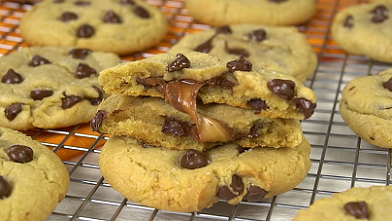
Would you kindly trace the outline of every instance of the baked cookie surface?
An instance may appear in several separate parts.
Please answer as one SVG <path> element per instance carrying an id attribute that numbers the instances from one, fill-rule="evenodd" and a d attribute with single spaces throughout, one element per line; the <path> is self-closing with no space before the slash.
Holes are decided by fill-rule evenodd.
<path id="1" fill-rule="evenodd" d="M 218 28 L 187 35 L 167 51 L 172 54 L 183 53 L 187 53 L 193 51 L 197 51 L 211 54 L 217 56 L 223 61 L 229 61 L 237 59 L 239 54 L 244 54 L 251 63 L 258 66 L 273 70 L 280 71 L 293 76 L 302 82 L 315 71 L 317 64 L 317 56 L 313 49 L 309 43 L 306 36 L 293 27 L 276 27 L 257 25 L 242 24 L 238 25 L 224 26 Z"/>
<path id="2" fill-rule="evenodd" d="M 373 186 L 369 188 L 352 188 L 344 192 L 335 194 L 332 197 L 324 198 L 315 202 L 309 209 L 300 211 L 293 221 L 322 221 L 326 220 L 331 221 L 346 221 L 367 220 L 372 221 L 391 220 L 390 214 L 392 213 L 392 186 Z"/>
<path id="3" fill-rule="evenodd" d="M 392 148 L 392 126 L 391 122 L 392 110 L 392 69 L 389 69 L 374 76 L 366 76 L 355 79 L 348 83 L 342 92 L 342 98 L 340 101 L 340 110 L 342 117 L 350 128 L 359 136 L 369 142 L 379 147 Z"/>
<path id="4" fill-rule="evenodd" d="M 64 198 L 69 186 L 69 174 L 66 168 L 56 154 L 38 141 L 34 141 L 29 137 L 19 132 L 13 130 L 0 127 L 0 214 L 1 220 L 14 221 L 43 221 L 50 215 L 60 201 Z"/>
<path id="5" fill-rule="evenodd" d="M 95 52 L 87 49 L 73 48 L 47 47 L 29 47 L 0 58 L 0 90 L 3 94 L 0 97 L 0 125 L 19 130 L 27 130 L 35 127 L 42 128 L 57 128 L 70 126 L 82 123 L 89 122 L 96 112 L 98 104 L 102 101 L 104 94 L 98 82 L 97 74 L 102 70 L 120 63 L 121 59 L 116 55 L 111 53 Z"/>
<path id="6" fill-rule="evenodd" d="M 335 16 L 331 30 L 334 38 L 343 49 L 350 53 L 368 56 L 373 59 L 385 62 L 392 62 L 392 51 L 391 47 L 392 43 L 392 32 L 389 27 L 392 26 L 392 3 L 373 3 L 371 4 L 362 4 L 349 7 L 341 11 Z"/>
<path id="7" fill-rule="evenodd" d="M 198 20 L 204 23 L 216 26 L 245 23 L 251 23 L 269 25 L 297 25 L 306 22 L 315 14 L 317 2 L 314 0 L 239 0 L 216 0 L 212 1 L 208 0 L 186 0 L 185 5 L 190 14 Z"/>
<path id="8" fill-rule="evenodd" d="M 113 95 L 103 101 L 98 108 L 99 109 L 91 124 L 91 128 L 100 132 L 108 133 L 114 135 L 135 137 L 140 140 L 151 145 L 180 150 L 193 149 L 200 151 L 211 148 L 225 142 L 234 142 L 244 147 L 248 147 L 265 146 L 278 148 L 283 147 L 295 147 L 301 143 L 302 139 L 302 129 L 299 121 L 294 119 L 274 119 L 261 117 L 255 114 L 253 110 L 246 109 L 220 104 L 197 104 L 197 110 L 202 119 L 208 119 L 209 124 L 205 125 L 196 123 L 188 114 L 179 111 L 166 102 L 162 98 L 144 97 L 132 97 L 124 95 Z"/>
<path id="9" fill-rule="evenodd" d="M 243 199 L 250 201 L 259 201 L 283 193 L 292 189 L 302 181 L 306 176 L 311 164 L 309 157 L 310 151 L 310 145 L 305 138 L 297 148 L 255 148 L 247 150 L 235 144 L 227 144 L 210 149 L 203 153 L 193 150 L 185 151 L 169 150 L 162 148 L 145 145 L 132 138 L 116 136 L 111 136 L 104 146 L 99 159 L 100 169 L 107 182 L 116 190 L 130 200 L 152 207 L 165 210 L 186 212 L 199 211 L 206 207 L 210 207 L 221 199 L 226 200 L 231 204 L 237 204 Z"/>
<path id="10" fill-rule="evenodd" d="M 167 21 L 164 15 L 156 8 L 147 4 L 143 1 L 135 0 L 50 0 L 43 1 L 35 6 L 23 16 L 20 26 L 21 35 L 28 44 L 35 46 L 67 46 L 87 48 L 99 51 L 111 52 L 122 55 L 146 49 L 160 42 L 164 37 L 168 29 Z"/>
<path id="11" fill-rule="evenodd" d="M 313 114 L 317 99 L 315 93 L 292 76 L 278 72 L 253 66 L 245 57 L 241 56 L 236 60 L 225 62 L 220 61 L 217 57 L 208 54 L 197 52 L 191 52 L 185 55 L 181 54 L 176 55 L 168 53 L 156 55 L 140 61 L 128 62 L 102 71 L 99 76 L 99 81 L 106 93 L 115 94 L 121 94 L 133 96 L 142 96 L 163 97 L 178 110 L 185 112 L 195 111 L 196 98 L 205 103 L 222 103 L 234 106 L 255 110 L 260 116 L 276 118 L 288 118 L 303 119 L 308 118 Z"/>

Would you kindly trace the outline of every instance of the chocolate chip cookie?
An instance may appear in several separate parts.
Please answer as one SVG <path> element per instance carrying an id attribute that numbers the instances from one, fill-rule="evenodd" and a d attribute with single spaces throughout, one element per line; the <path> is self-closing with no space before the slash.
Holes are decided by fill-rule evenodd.
<path id="1" fill-rule="evenodd" d="M 392 148 L 392 137 L 391 133 L 392 129 L 391 119 L 392 113 L 392 69 L 388 69 L 375 76 L 366 76 L 355 79 L 348 83 L 342 92 L 342 98 L 340 101 L 340 110 L 342 117 L 348 125 L 356 134 L 370 143 L 380 147 Z"/>
<path id="2" fill-rule="evenodd" d="M 111 94 L 121 94 L 133 96 L 148 96 L 165 98 L 168 102 L 178 110 L 194 116 L 196 112 L 196 100 L 200 99 L 203 103 L 221 103 L 253 110 L 257 114 L 264 117 L 306 119 L 312 115 L 316 106 L 316 94 L 292 76 L 279 72 L 253 66 L 242 54 L 235 61 L 223 62 L 216 57 L 205 53 L 191 52 L 187 54 L 172 54 L 168 53 L 156 55 L 140 61 L 128 62 L 105 70 L 100 73 L 99 81 L 105 91 Z"/>
<path id="3" fill-rule="evenodd" d="M 236 0 L 213 0 L 187 0 L 185 3 L 186 8 L 190 14 L 199 21 L 216 26 L 244 23 L 249 23 L 269 25 L 297 25 L 308 21 L 316 12 L 317 1 L 313 0 L 250 0 L 246 1 Z"/>
<path id="4" fill-rule="evenodd" d="M 87 48 L 94 50 L 116 53 L 122 55 L 146 49 L 160 42 L 164 37 L 168 29 L 167 21 L 164 15 L 156 8 L 147 4 L 143 1 L 135 0 L 46 0 L 36 5 L 22 17 L 20 27 L 21 35 L 28 44 L 35 46 L 69 46 Z"/>
<path id="5" fill-rule="evenodd" d="M 69 175 L 67 170 L 59 158 L 52 151 L 42 144 L 19 132 L 13 130 L 0 127 L 0 219 L 8 221 L 43 221 L 50 215 L 60 201 L 64 198 L 69 186 Z"/>
<path id="6" fill-rule="evenodd" d="M 111 136 L 104 146 L 99 159 L 100 169 L 107 182 L 116 190 L 130 200 L 152 207 L 164 210 L 186 212 L 199 211 L 206 207 L 210 207 L 221 199 L 226 200 L 231 204 L 238 204 L 241 200 L 258 201 L 283 193 L 292 189 L 302 181 L 306 176 L 311 164 L 309 157 L 310 151 L 310 145 L 304 137 L 301 144 L 295 148 L 257 148 L 247 149 L 235 144 L 227 144 L 209 149 L 203 153 L 195 150 L 182 151 L 150 146 L 138 141 L 133 138 L 118 136 Z"/>
<path id="7" fill-rule="evenodd" d="M 207 53 L 217 56 L 223 61 L 229 61 L 237 59 L 240 54 L 243 54 L 252 64 L 269 69 L 283 72 L 293 76 L 302 82 L 315 71 L 317 64 L 317 56 L 308 41 L 305 35 L 301 33 L 295 27 L 278 27 L 257 25 L 241 24 L 237 25 L 225 26 L 192 34 L 186 36 L 173 46 L 168 52 L 174 54 L 195 51 Z"/>
<path id="8" fill-rule="evenodd" d="M 224 142 L 234 142 L 244 147 L 248 147 L 265 146 L 278 148 L 283 147 L 295 147 L 301 143 L 302 139 L 302 129 L 298 120 L 292 119 L 274 119 L 262 117 L 255 114 L 253 110 L 234 107 L 222 104 L 197 104 L 197 114 L 201 121 L 194 121 L 191 116 L 176 109 L 161 98 L 145 97 L 134 97 L 123 95 L 113 95 L 103 101 L 98 108 L 98 112 L 91 122 L 91 128 L 99 132 L 108 133 L 112 135 L 121 135 L 134 137 L 151 145 L 160 146 L 170 149 L 184 150 L 185 149 L 195 149 L 201 151 L 218 145 Z"/>
<path id="9" fill-rule="evenodd" d="M 70 126 L 82 123 L 88 122 L 93 118 L 98 106 L 104 97 L 104 94 L 98 82 L 98 73 L 102 70 L 118 64 L 122 60 L 116 55 L 111 53 L 95 52 L 89 49 L 77 48 L 42 47 L 30 47 L 0 58 L 0 90 L 2 94 L 0 97 L 0 126 L 21 130 L 27 130 L 35 127 L 49 129 Z"/>
<path id="10" fill-rule="evenodd" d="M 392 186 L 373 186 L 369 188 L 352 188 L 344 192 L 335 194 L 332 197 L 324 198 L 315 202 L 309 209 L 300 211 L 293 221 L 322 221 L 326 220 L 331 221 L 345 220 L 343 221 L 368 220 L 391 220 L 390 214 L 392 213 Z"/>
<path id="11" fill-rule="evenodd" d="M 371 4 L 364 4 L 352 6 L 341 11 L 335 16 L 332 27 L 332 34 L 337 43 L 345 50 L 350 53 L 368 56 L 369 58 L 385 62 L 392 62 L 392 51 L 391 47 L 392 43 L 392 32 L 389 30 L 392 25 L 392 3 L 373 3 Z"/>

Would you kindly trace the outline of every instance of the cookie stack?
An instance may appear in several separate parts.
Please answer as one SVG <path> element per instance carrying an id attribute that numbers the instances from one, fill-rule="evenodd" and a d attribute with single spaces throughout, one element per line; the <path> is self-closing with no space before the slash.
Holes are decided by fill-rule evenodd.
<path id="1" fill-rule="evenodd" d="M 100 72 L 99 81 L 105 92 L 112 95 L 101 103 L 95 116 L 91 122 L 91 130 L 111 134 L 101 153 L 99 163 L 103 175 L 111 186 L 132 201 L 160 209 L 185 212 L 198 211 L 211 206 L 221 199 L 231 204 L 237 204 L 242 200 L 257 201 L 283 193 L 292 189 L 304 179 L 310 167 L 310 145 L 303 135 L 299 120 L 309 118 L 316 107 L 316 97 L 313 91 L 306 87 L 292 76 L 254 66 L 242 56 L 235 60 L 223 63 L 215 57 L 204 53 L 193 52 L 185 54 L 161 54 L 139 61 L 124 63 Z"/>

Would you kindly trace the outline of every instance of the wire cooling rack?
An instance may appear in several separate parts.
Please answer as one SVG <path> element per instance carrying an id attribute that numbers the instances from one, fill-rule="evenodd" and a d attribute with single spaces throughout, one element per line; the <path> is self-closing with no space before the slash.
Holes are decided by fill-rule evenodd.
<path id="1" fill-rule="evenodd" d="M 338 106 L 342 88 L 351 80 L 360 76 L 375 74 L 392 66 L 370 60 L 366 57 L 347 54 L 333 41 L 330 30 L 332 20 L 337 11 L 350 5 L 366 2 L 357 0 L 318 0 L 318 14 L 308 23 L 298 27 L 308 38 L 319 58 L 318 70 L 304 84 L 314 89 L 318 97 L 318 106 L 312 118 L 302 122 L 305 135 L 312 145 L 312 167 L 304 181 L 291 191 L 259 203 L 240 202 L 236 207 L 221 201 L 208 209 L 193 213 L 176 213 L 154 209 L 126 200 L 106 183 L 99 170 L 98 159 L 100 151 L 108 136 L 90 132 L 88 124 L 53 130 L 33 130 L 26 133 L 50 148 L 60 156 L 69 171 L 71 183 L 67 195 L 48 219 L 49 221 L 82 220 L 100 221 L 105 220 L 191 220 L 197 221 L 220 220 L 292 220 L 299 210 L 308 207 L 316 200 L 353 187 L 368 187 L 374 185 L 391 185 L 391 150 L 376 147 L 357 137 L 342 120 Z M 123 60 L 135 60 L 165 52 L 183 36 L 187 34 L 210 28 L 210 26 L 199 23 L 192 18 L 183 7 L 185 0 L 145 0 L 150 4 L 160 8 L 170 22 L 170 29 L 168 35 L 158 46 L 143 52 L 124 57 Z M 27 47 L 19 33 L 18 24 L 25 11 L 30 9 L 32 5 L 0 1 L 0 55 L 6 55 L 23 47 Z"/>

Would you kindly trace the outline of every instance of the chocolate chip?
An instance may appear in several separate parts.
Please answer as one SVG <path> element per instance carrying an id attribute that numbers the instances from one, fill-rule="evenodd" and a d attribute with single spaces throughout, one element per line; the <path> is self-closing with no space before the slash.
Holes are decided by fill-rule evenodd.
<path id="1" fill-rule="evenodd" d="M 246 58 L 242 55 L 240 55 L 238 59 L 233 61 L 228 62 L 226 65 L 226 66 L 229 70 L 229 72 L 242 71 L 251 71 L 252 69 L 252 63 L 251 63 L 245 59 Z"/>
<path id="2" fill-rule="evenodd" d="M 77 5 L 82 6 L 86 6 L 91 4 L 91 2 L 87 1 L 75 1 L 74 4 Z"/>
<path id="3" fill-rule="evenodd" d="M 305 118 L 306 119 L 310 118 L 313 114 L 316 107 L 316 104 L 315 104 L 308 100 L 304 98 L 295 98 L 294 100 L 297 108 L 304 114 Z"/>
<path id="4" fill-rule="evenodd" d="M 247 50 L 240 48 L 229 48 L 227 42 L 225 42 L 225 49 L 227 53 L 232 54 L 238 55 L 242 55 L 246 57 L 250 56 L 249 55 L 249 52 Z"/>
<path id="5" fill-rule="evenodd" d="M 354 19 L 352 15 L 348 15 L 345 20 L 344 23 L 344 27 L 351 28 L 354 26 Z"/>
<path id="6" fill-rule="evenodd" d="M 23 77 L 20 74 L 16 72 L 12 69 L 9 69 L 5 75 L 3 76 L 1 81 L 2 83 L 11 84 L 18 84 L 24 81 Z"/>
<path id="7" fill-rule="evenodd" d="M 234 83 L 229 80 L 224 76 L 226 75 L 222 75 L 214 77 L 206 81 L 207 84 L 213 86 L 218 86 L 222 88 L 223 89 L 228 90 L 232 90 L 232 89 L 236 83 Z"/>
<path id="8" fill-rule="evenodd" d="M 100 133 L 100 127 L 103 121 L 107 116 L 107 112 L 103 110 L 98 110 L 94 117 L 90 122 L 90 128 L 92 132 L 96 131 Z"/>
<path id="9" fill-rule="evenodd" d="M 7 153 L 11 160 L 15 162 L 22 163 L 27 163 L 33 160 L 33 151 L 30 147 L 22 145 L 13 145 L 8 149 Z"/>
<path id="10" fill-rule="evenodd" d="M 392 78 L 390 78 L 387 82 L 383 82 L 382 84 L 384 88 L 392 92 Z"/>
<path id="11" fill-rule="evenodd" d="M 247 148 L 240 146 L 239 145 L 236 149 L 238 150 L 239 154 L 240 154 L 250 149 L 251 148 Z"/>
<path id="12" fill-rule="evenodd" d="M 375 9 L 370 12 L 375 14 L 374 15 L 372 19 L 373 24 L 374 23 L 380 23 L 388 19 L 389 17 L 388 12 L 389 14 L 389 10 L 383 5 L 380 5 L 375 8 Z"/>
<path id="13" fill-rule="evenodd" d="M 89 77 L 93 74 L 97 74 L 96 70 L 87 65 L 88 64 L 79 63 L 78 68 L 77 66 L 76 77 L 79 78 L 85 78 Z"/>
<path id="14" fill-rule="evenodd" d="M 264 123 L 260 122 L 256 122 L 251 128 L 249 134 L 246 136 L 249 138 L 256 138 L 260 136 L 260 129 L 264 128 Z"/>
<path id="15" fill-rule="evenodd" d="M 70 95 L 68 96 L 64 96 L 66 97 L 62 99 L 62 108 L 65 109 L 71 108 L 72 106 L 79 102 L 83 100 L 83 98 L 79 96 L 74 95 Z"/>
<path id="16" fill-rule="evenodd" d="M 287 100 L 290 100 L 294 97 L 295 91 L 294 92 L 295 87 L 295 83 L 293 81 L 289 80 L 278 79 L 274 79 L 269 82 L 268 83 L 267 85 L 270 90 L 277 95 Z"/>
<path id="17" fill-rule="evenodd" d="M 207 157 L 202 153 L 196 150 L 189 150 L 181 157 L 180 162 L 180 163 L 183 168 L 192 169 L 200 168 L 206 166 L 208 163 Z"/>
<path id="18" fill-rule="evenodd" d="M 88 38 L 94 35 L 95 34 L 95 30 L 91 25 L 85 24 L 81 26 L 77 29 L 77 37 L 86 38 Z"/>
<path id="19" fill-rule="evenodd" d="M 4 199 L 8 198 L 11 194 L 12 190 L 11 186 L 4 176 L 0 176 L 0 199 Z"/>
<path id="20" fill-rule="evenodd" d="M 241 195 L 244 190 L 244 185 L 242 181 L 242 178 L 236 175 L 233 175 L 232 177 L 232 181 L 231 185 L 230 185 L 235 192 L 239 195 Z"/>
<path id="21" fill-rule="evenodd" d="M 264 100 L 256 98 L 257 99 L 252 99 L 247 102 L 247 106 L 248 104 L 252 109 L 256 110 L 255 113 L 256 114 L 260 114 L 262 110 L 265 110 L 269 108 L 269 107 Z"/>
<path id="22" fill-rule="evenodd" d="M 129 4 L 133 5 L 136 3 L 132 0 L 121 0 L 121 4 Z"/>
<path id="23" fill-rule="evenodd" d="M 358 219 L 368 219 L 369 217 L 368 210 L 368 206 L 366 202 L 362 201 L 360 202 L 349 202 L 345 204 L 344 209 L 351 215 L 357 218 Z"/>
<path id="24" fill-rule="evenodd" d="M 247 201 L 254 202 L 262 201 L 267 193 L 268 193 L 267 191 L 257 186 L 252 186 L 250 187 L 249 187 L 247 195 L 243 198 L 247 200 Z"/>
<path id="25" fill-rule="evenodd" d="M 30 97 L 34 100 L 41 100 L 46 97 L 48 97 L 52 95 L 53 95 L 53 91 L 51 90 L 35 89 L 37 90 L 32 90 L 30 93 Z"/>
<path id="26" fill-rule="evenodd" d="M 102 102 L 103 98 L 103 93 L 104 95 L 103 91 L 98 88 L 99 87 L 93 86 L 94 90 L 98 92 L 98 98 L 95 98 L 89 99 L 91 104 L 97 106 L 95 105 L 99 105 Z"/>
<path id="27" fill-rule="evenodd" d="M 204 53 L 209 53 L 213 47 L 212 45 L 212 41 L 215 37 L 217 35 L 215 35 L 213 36 L 207 40 L 207 41 L 200 44 L 194 49 L 194 51 Z"/>
<path id="28" fill-rule="evenodd" d="M 257 29 L 259 30 L 255 30 L 249 33 L 248 36 L 251 39 L 255 41 L 259 41 L 258 42 L 265 40 L 266 38 L 267 33 L 266 32 L 264 29 Z"/>
<path id="29" fill-rule="evenodd" d="M 176 55 L 177 57 L 174 61 L 169 64 L 168 69 L 169 72 L 172 72 L 184 69 L 185 68 L 189 68 L 191 67 L 189 59 L 182 54 L 180 53 L 179 53 Z"/>
<path id="30" fill-rule="evenodd" d="M 216 28 L 215 32 L 218 34 L 231 34 L 232 32 L 231 28 L 229 27 L 231 26 L 222 26 L 217 28 Z"/>
<path id="31" fill-rule="evenodd" d="M 137 6 L 133 11 L 135 14 L 142 18 L 150 18 L 149 12 L 144 9 L 143 7 L 139 6 Z"/>
<path id="32" fill-rule="evenodd" d="M 229 200 L 234 198 L 238 196 L 237 195 L 230 191 L 230 189 L 226 186 L 221 186 L 218 190 L 217 194 L 218 198 L 222 199 L 223 200 Z"/>
<path id="33" fill-rule="evenodd" d="M 104 17 L 103 20 L 106 23 L 122 23 L 122 21 L 120 17 L 112 10 L 109 10 Z"/>
<path id="34" fill-rule="evenodd" d="M 16 103 L 11 105 L 5 109 L 5 114 L 8 120 L 9 119 L 11 121 L 15 119 L 18 114 L 22 111 L 22 103 Z"/>
<path id="35" fill-rule="evenodd" d="M 66 22 L 78 19 L 78 15 L 72 12 L 64 12 L 61 16 L 60 20 Z"/>
<path id="36" fill-rule="evenodd" d="M 35 67 L 38 66 L 48 64 L 52 63 L 51 62 L 45 58 L 42 57 L 38 55 L 34 55 L 32 59 L 29 64 L 29 66 Z"/>
<path id="37" fill-rule="evenodd" d="M 169 116 L 165 116 L 165 120 L 161 131 L 166 134 L 171 134 L 175 136 L 179 136 L 181 137 L 189 135 L 189 131 L 190 131 L 192 127 L 186 122 L 181 121 Z"/>
<path id="38" fill-rule="evenodd" d="M 72 58 L 79 59 L 85 59 L 87 55 L 89 55 L 92 51 L 92 50 L 84 48 L 75 48 L 70 51 L 68 55 L 72 56 Z"/>

